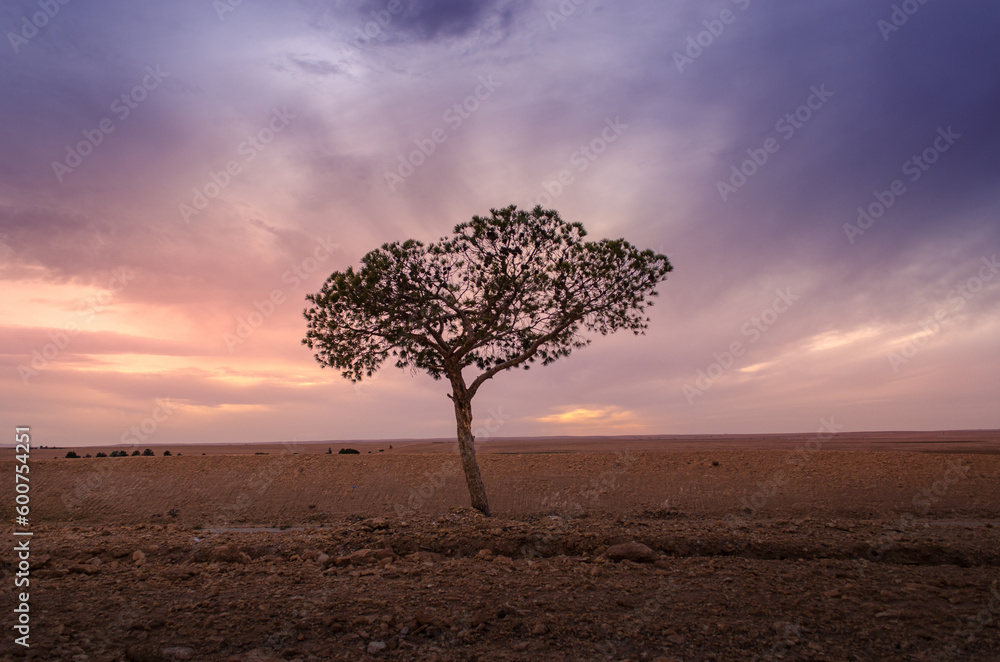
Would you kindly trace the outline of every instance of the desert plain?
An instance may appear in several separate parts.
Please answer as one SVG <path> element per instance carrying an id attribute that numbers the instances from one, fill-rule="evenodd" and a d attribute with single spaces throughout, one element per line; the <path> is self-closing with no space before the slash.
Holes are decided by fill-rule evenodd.
<path id="1" fill-rule="evenodd" d="M 10 627 L 0 646 L 0 659 L 93 662 L 199 660 L 570 660 L 602 661 L 790 660 L 1000 660 L 1000 431 L 824 434 L 498 439 L 478 443 L 478 456 L 494 513 L 488 518 L 471 509 L 454 442 L 448 440 L 302 443 L 156 447 L 154 457 L 65 459 L 66 449 L 33 448 L 31 455 L 31 647 L 16 646 Z M 17 560 L 9 544 L 0 564 L 5 586 L 0 606 L 11 621 Z M 0 449 L 5 494 L 14 495 L 14 450 Z M 13 497 L 0 506 L 6 521 L 14 522 Z M 73 449 L 82 455 L 117 450 L 118 446 Z"/>

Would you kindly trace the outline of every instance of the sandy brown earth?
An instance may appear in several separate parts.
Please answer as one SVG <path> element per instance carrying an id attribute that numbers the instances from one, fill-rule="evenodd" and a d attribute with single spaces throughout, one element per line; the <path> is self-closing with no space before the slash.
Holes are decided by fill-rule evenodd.
<path id="1" fill-rule="evenodd" d="M 592 452 L 641 451 L 768 450 L 791 450 L 809 443 L 819 443 L 825 450 L 876 450 L 925 452 L 1000 453 L 1000 430 L 932 431 L 904 432 L 841 432 L 831 435 L 813 433 L 791 434 L 653 435 L 633 435 L 582 437 L 517 437 L 491 438 L 480 429 L 477 433 L 477 453 L 484 454 L 519 452 Z M 39 450 L 39 458 L 62 458 L 69 449 L 80 454 L 126 450 L 129 454 L 151 448 L 159 455 L 165 450 L 193 455 L 237 455 L 298 453 L 303 454 L 320 454 L 345 448 L 355 448 L 364 454 L 383 452 L 401 453 L 456 452 L 457 446 L 453 439 L 373 440 L 295 441 L 260 443 L 158 445 L 154 444 L 57 447 Z M 14 449 L 0 447 L 0 460 L 13 458 Z"/>
<path id="2" fill-rule="evenodd" d="M 484 453 L 479 457 L 496 516 L 487 519 L 465 507 L 469 501 L 455 456 L 440 452 L 199 456 L 52 460 L 36 450 L 32 464 L 31 648 L 25 653 L 8 633 L 0 644 L 2 659 L 71 660 L 635 660 L 997 660 L 1000 652 L 1000 454 L 981 452 L 842 451 L 801 438 L 777 450 L 650 451 L 581 452 L 557 446 Z M 0 594 L 0 610 L 12 614 L 14 558 L 9 549 L 0 566 L 7 590 Z M 5 494 L 13 494 L 13 461 L 1 461 Z M 12 521 L 12 498 L 0 510 Z"/>

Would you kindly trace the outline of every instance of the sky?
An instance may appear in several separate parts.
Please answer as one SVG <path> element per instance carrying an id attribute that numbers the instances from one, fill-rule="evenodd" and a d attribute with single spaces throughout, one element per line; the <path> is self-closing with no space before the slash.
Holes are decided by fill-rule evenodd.
<path id="1" fill-rule="evenodd" d="M 507 205 L 551 207 L 596 238 L 619 238 L 667 254 L 676 269 L 660 287 L 646 335 L 611 335 L 549 366 L 499 374 L 476 396 L 474 430 L 480 443 L 502 436 L 810 432 L 832 423 L 840 430 L 1000 429 L 1000 264 L 999 5 L 969 0 L 674 1 L 630 0 L 340 1 L 180 0 L 173 2 L 14 0 L 0 7 L 0 280 L 0 406 L 8 426 L 30 425 L 35 443 L 64 446 L 448 437 L 456 432 L 446 384 L 387 365 L 372 380 L 354 385 L 316 363 L 303 339 L 305 295 L 385 241 L 440 239 L 458 223 Z"/>

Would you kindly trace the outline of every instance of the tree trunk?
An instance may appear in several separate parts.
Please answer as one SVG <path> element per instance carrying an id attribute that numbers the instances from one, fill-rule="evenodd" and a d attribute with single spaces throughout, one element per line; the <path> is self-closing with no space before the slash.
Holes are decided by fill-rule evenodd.
<path id="1" fill-rule="evenodd" d="M 452 398 L 455 409 L 457 424 L 457 438 L 462 464 L 470 494 L 472 506 L 488 517 L 491 515 L 489 507 L 485 488 L 477 462 L 475 454 L 474 437 L 472 433 L 472 415 L 471 398 L 460 375 L 457 379 L 452 378 L 453 390 Z"/>

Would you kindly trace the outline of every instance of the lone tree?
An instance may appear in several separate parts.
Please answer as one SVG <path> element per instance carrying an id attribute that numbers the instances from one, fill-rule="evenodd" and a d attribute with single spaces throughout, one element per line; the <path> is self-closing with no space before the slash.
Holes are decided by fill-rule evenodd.
<path id="1" fill-rule="evenodd" d="M 372 376 L 389 356 L 394 357 L 396 367 L 423 370 L 435 379 L 448 379 L 457 421 L 457 440 L 473 507 L 489 517 L 490 509 L 476 457 L 472 427 L 472 400 L 484 383 L 500 372 L 538 362 L 544 366 L 591 342 L 580 333 L 591 330 L 605 335 L 624 328 L 642 335 L 649 320 L 644 314 L 657 285 L 672 269 L 667 257 L 649 250 L 639 250 L 623 239 L 583 242 L 586 232 L 580 223 L 565 223 L 556 211 L 536 207 L 530 212 L 511 206 L 455 226 L 453 235 L 427 245 L 415 240 L 389 243 L 363 256 L 361 269 L 332 273 L 319 292 L 305 297 L 314 305 L 303 312 L 309 327 L 303 343 L 317 352 L 315 357 L 322 366 L 336 368 L 353 383 Z M 463 374 L 468 367 L 479 371 L 474 375 Z"/>

